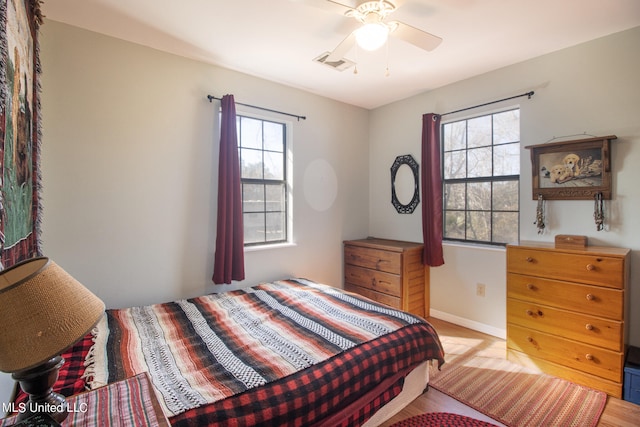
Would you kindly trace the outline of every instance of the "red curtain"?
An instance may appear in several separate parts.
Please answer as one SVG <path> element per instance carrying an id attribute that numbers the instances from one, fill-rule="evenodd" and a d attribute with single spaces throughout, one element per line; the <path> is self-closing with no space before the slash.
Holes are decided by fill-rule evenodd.
<path id="1" fill-rule="evenodd" d="M 221 101 L 221 129 L 219 157 L 218 183 L 217 223 L 216 245 L 214 262 L 213 283 L 218 284 L 229 283 L 233 280 L 241 281 L 245 278 L 242 204 L 238 150 L 235 103 L 233 95 L 224 95 Z"/>
<path id="2" fill-rule="evenodd" d="M 442 242 L 443 218 L 443 206 L 442 183 L 440 161 L 440 116 L 430 113 L 423 115 L 422 144 L 422 209 L 423 234 L 424 250 L 423 263 L 432 267 L 444 265 Z"/>

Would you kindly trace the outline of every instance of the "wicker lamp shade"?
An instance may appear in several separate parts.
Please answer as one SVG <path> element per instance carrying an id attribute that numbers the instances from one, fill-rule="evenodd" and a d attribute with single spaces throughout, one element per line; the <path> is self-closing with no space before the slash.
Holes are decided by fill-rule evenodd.
<path id="1" fill-rule="evenodd" d="M 0 272 L 0 370 L 6 372 L 23 371 L 37 366 L 60 354 L 84 336 L 92 329 L 104 312 L 104 303 L 54 262 L 45 257 L 31 259 L 15 265 Z"/>

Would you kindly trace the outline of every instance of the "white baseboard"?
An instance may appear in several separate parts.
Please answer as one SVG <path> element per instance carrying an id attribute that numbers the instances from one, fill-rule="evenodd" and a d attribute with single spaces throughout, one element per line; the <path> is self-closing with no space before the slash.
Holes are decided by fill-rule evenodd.
<path id="1" fill-rule="evenodd" d="M 430 316 L 445 321 L 477 331 L 503 339 L 506 339 L 506 329 L 497 328 L 492 326 L 461 317 L 444 312 L 439 311 L 432 308 L 430 310 Z"/>

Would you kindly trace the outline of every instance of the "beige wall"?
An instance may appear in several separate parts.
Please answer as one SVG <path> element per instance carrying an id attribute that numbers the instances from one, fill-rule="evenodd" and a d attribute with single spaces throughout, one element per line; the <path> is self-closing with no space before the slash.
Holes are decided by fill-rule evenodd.
<path id="1" fill-rule="evenodd" d="M 292 120 L 294 247 L 246 252 L 246 281 L 232 286 L 244 286 L 267 280 L 299 275 L 341 286 L 342 240 L 366 236 L 368 223 L 368 111 L 243 74 L 175 56 L 52 21 L 46 21 L 41 33 L 43 124 L 44 142 L 42 152 L 44 222 L 43 227 L 44 252 L 104 299 L 109 308 L 165 301 L 230 287 L 214 287 L 211 281 L 215 243 L 218 119 L 219 104 L 207 101 L 207 93 L 220 97 L 231 92 L 237 101 L 307 116 L 308 120 L 297 120 L 277 115 L 278 119 Z M 334 198 L 317 189 L 323 179 L 331 179 L 334 173 L 338 184 Z"/>
<path id="2" fill-rule="evenodd" d="M 586 234 L 592 243 L 633 248 L 630 298 L 634 307 L 640 306 L 640 261 L 637 253 L 640 222 L 632 220 L 640 202 L 637 186 L 640 130 L 640 89 L 635 72 L 640 64 L 640 27 L 495 71 L 373 110 L 367 111 L 245 75 L 163 53 L 54 22 L 46 22 L 42 36 L 44 134 L 43 156 L 45 220 L 43 224 L 45 251 L 98 292 L 112 306 L 159 301 L 210 290 L 211 261 L 215 239 L 215 106 L 206 101 L 205 94 L 235 93 L 237 100 L 307 115 L 309 120 L 294 123 L 294 210 L 297 247 L 247 253 L 247 283 L 298 274 L 341 285 L 341 240 L 369 235 L 421 241 L 420 214 L 400 215 L 391 207 L 389 168 L 397 154 L 420 154 L 421 114 L 428 112 L 445 112 L 535 89 L 536 95 L 450 117 L 456 118 L 506 106 L 521 105 L 521 145 L 540 144 L 555 137 L 575 134 L 618 135 L 613 145 L 614 199 L 606 204 L 606 231 L 595 232 L 590 201 L 553 201 L 547 203 L 547 232 L 539 236 L 534 225 L 535 203 L 531 198 L 531 169 L 528 149 L 521 152 L 521 240 L 552 240 L 555 234 Z M 432 311 L 442 317 L 498 335 L 505 334 L 505 258 L 503 249 L 445 245 L 446 266 L 432 270 Z M 337 197 L 329 209 L 323 211 L 321 190 L 327 163 L 338 183 Z M 640 313 L 631 312 L 631 343 L 640 344 Z M 485 298 L 474 295 L 477 282 L 487 285 Z"/>
<path id="3" fill-rule="evenodd" d="M 532 201 L 530 150 L 521 149 L 520 224 L 520 240 L 552 241 L 556 234 L 587 235 L 591 244 L 618 246 L 632 249 L 630 301 L 631 344 L 640 345 L 640 270 L 640 224 L 637 213 L 640 208 L 640 111 L 640 82 L 637 71 L 640 67 L 640 27 L 498 70 L 463 81 L 374 110 L 371 114 L 370 147 L 370 235 L 422 241 L 420 214 L 398 215 L 389 202 L 390 193 L 389 168 L 397 155 L 406 154 L 420 155 L 422 113 L 442 113 L 534 90 L 532 99 L 523 98 L 447 117 L 445 119 L 460 118 L 518 104 L 521 109 L 521 146 L 545 143 L 555 137 L 585 133 L 600 136 L 615 134 L 619 138 L 612 143 L 613 186 L 614 198 L 605 203 L 606 230 L 597 233 L 593 218 L 593 201 L 547 201 L 547 227 L 544 235 L 538 235 L 535 223 L 536 202 Z M 432 314 L 497 335 L 503 335 L 506 327 L 505 250 L 447 244 L 444 249 L 445 265 L 431 270 L 431 300 Z M 476 283 L 486 284 L 486 297 L 476 297 Z"/>

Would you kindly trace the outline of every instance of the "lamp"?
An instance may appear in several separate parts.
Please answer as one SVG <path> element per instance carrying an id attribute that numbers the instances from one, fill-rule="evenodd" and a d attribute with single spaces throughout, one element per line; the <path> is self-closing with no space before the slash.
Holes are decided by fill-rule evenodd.
<path id="1" fill-rule="evenodd" d="M 64 360 L 60 354 L 83 337 L 93 328 L 104 312 L 105 307 L 102 301 L 56 264 L 45 257 L 38 257 L 14 265 L 0 272 L 0 367 L 0 371 L 11 373 L 13 378 L 29 396 L 29 402 L 17 417 L 20 421 L 38 413 L 46 413 L 59 423 L 68 416 L 68 407 L 64 397 L 52 390 Z"/>

